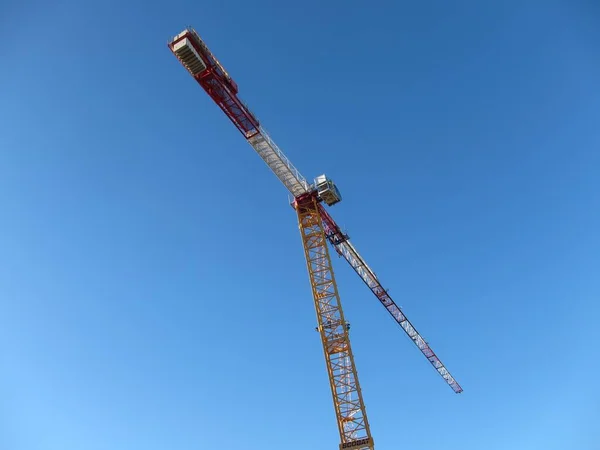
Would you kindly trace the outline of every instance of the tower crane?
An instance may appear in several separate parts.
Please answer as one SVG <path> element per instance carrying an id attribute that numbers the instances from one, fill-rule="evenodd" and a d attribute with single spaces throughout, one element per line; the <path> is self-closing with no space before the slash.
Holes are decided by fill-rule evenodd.
<path id="1" fill-rule="evenodd" d="M 374 450 L 374 441 L 371 434 L 349 337 L 349 324 L 345 319 L 334 275 L 327 243 L 342 257 L 346 260 L 379 301 L 455 393 L 461 393 L 462 389 L 431 348 L 384 288 L 376 275 L 360 255 L 347 234 L 343 232 L 324 206 L 330 207 L 341 201 L 340 191 L 331 179 L 324 175 L 318 176 L 310 183 L 296 168 L 263 128 L 256 117 L 238 95 L 238 86 L 193 28 L 188 27 L 168 42 L 168 46 L 183 66 L 221 109 L 277 177 L 294 197 L 292 205 L 296 212 L 311 286 L 319 333 L 321 339 L 341 443 L 340 450 Z"/>

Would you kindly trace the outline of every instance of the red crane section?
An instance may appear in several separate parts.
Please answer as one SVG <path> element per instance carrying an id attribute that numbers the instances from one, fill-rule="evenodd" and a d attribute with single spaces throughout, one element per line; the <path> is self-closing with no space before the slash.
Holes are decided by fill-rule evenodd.
<path id="1" fill-rule="evenodd" d="M 308 192 L 310 188 L 308 182 L 293 165 L 261 126 L 258 120 L 243 101 L 238 96 L 238 86 L 208 48 L 196 31 L 192 28 L 187 28 L 168 43 L 170 49 L 197 82 L 230 119 L 258 154 L 273 172 L 295 197 Z"/>
<path id="2" fill-rule="evenodd" d="M 169 42 L 170 49 L 193 77 L 223 111 L 247 139 L 259 133 L 259 122 L 244 103 L 237 97 L 238 89 L 237 85 L 210 51 L 195 30 L 188 28 Z"/>

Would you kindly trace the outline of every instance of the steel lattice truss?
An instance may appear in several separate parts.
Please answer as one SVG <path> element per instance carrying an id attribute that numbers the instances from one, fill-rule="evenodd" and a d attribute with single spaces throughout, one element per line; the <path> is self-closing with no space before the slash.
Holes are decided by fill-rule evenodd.
<path id="1" fill-rule="evenodd" d="M 319 205 L 320 212 L 322 216 L 328 241 L 336 250 L 350 265 L 401 327 L 442 377 L 456 393 L 462 392 L 462 388 L 445 367 L 426 341 L 422 337 L 383 287 L 374 273 L 369 267 L 356 250 L 350 241 L 347 235 L 341 232 L 339 227 L 323 207 Z"/>
<path id="2" fill-rule="evenodd" d="M 348 326 L 343 313 L 332 267 L 323 225 L 315 196 L 309 195 L 296 202 L 296 208 L 318 322 L 318 330 L 321 337 L 340 434 L 342 438 L 342 444 L 365 443 L 356 445 L 357 449 L 372 449 L 373 445 L 349 339 Z"/>
<path id="3" fill-rule="evenodd" d="M 322 341 L 341 441 L 340 450 L 357 450 L 374 448 L 348 336 L 348 325 L 344 318 L 331 264 L 327 242 L 346 260 L 380 302 L 455 393 L 461 393 L 462 389 L 427 343 L 383 287 L 377 277 L 320 202 L 322 200 L 331 205 L 334 201 L 328 201 L 320 183 L 309 184 L 306 180 L 261 126 L 257 118 L 238 96 L 238 86 L 211 52 L 194 29 L 187 28 L 169 42 L 169 48 L 196 81 L 222 110 L 266 164 L 294 197 L 294 206 L 297 212 L 317 316 L 318 328 Z M 339 196 L 334 198 L 335 202 L 341 200 Z"/>

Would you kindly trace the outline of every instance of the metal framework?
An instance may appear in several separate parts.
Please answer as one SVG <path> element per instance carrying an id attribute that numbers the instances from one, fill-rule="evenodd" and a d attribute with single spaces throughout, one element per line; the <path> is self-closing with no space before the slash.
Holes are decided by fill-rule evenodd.
<path id="1" fill-rule="evenodd" d="M 340 449 L 375 449 L 371 434 L 349 339 L 349 324 L 345 320 L 331 262 L 323 223 L 318 202 L 315 195 L 307 194 L 293 202 L 297 213 L 318 324 L 318 329 L 322 342 L 341 442 Z"/>
<path id="2" fill-rule="evenodd" d="M 256 117 L 238 96 L 238 86 L 211 52 L 193 28 L 187 28 L 168 43 L 170 49 L 197 82 L 223 111 L 267 165 L 295 198 L 293 205 L 296 210 L 306 259 L 318 324 L 318 329 L 322 342 L 341 442 L 340 449 L 363 450 L 374 450 L 374 443 L 371 435 L 348 334 L 349 326 L 344 317 L 331 263 L 327 242 L 345 259 L 451 388 L 457 393 L 463 392 L 461 388 L 427 343 L 382 286 L 377 277 L 320 202 L 316 185 L 309 184 L 262 127 Z"/>
<path id="3" fill-rule="evenodd" d="M 172 52 L 188 70 L 192 76 L 221 109 L 244 136 L 247 141 L 291 193 L 296 197 L 305 193 L 309 190 L 309 184 L 260 125 L 259 121 L 237 94 L 238 90 L 237 85 L 210 51 L 198 34 L 193 28 L 187 28 L 168 43 Z M 206 67 L 203 71 L 196 73 L 190 69 L 186 56 L 191 56 L 195 63 L 197 59 L 193 55 L 203 58 L 202 65 Z M 185 53 L 175 50 L 177 44 L 185 40 L 195 51 Z"/>
<path id="4" fill-rule="evenodd" d="M 330 243 L 335 249 L 350 265 L 401 327 L 456 394 L 462 392 L 462 388 L 446 368 L 425 340 L 418 332 L 399 307 L 383 287 L 374 273 L 359 254 L 350 241 L 348 236 L 344 234 L 322 205 L 318 205 L 322 217 L 327 238 Z"/>
<path id="5" fill-rule="evenodd" d="M 309 184 L 305 179 L 270 137 L 261 126 L 258 134 L 248 139 L 250 144 L 270 168 L 273 172 L 292 194 L 297 197 L 305 193 L 309 190 Z"/>

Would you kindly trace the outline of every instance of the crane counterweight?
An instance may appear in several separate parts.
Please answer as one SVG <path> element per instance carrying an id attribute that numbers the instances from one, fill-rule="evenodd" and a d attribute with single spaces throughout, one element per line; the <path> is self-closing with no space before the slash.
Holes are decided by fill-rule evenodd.
<path id="1" fill-rule="evenodd" d="M 208 68 L 205 62 L 200 56 L 188 38 L 183 38 L 175 43 L 173 46 L 173 51 L 193 77 L 203 72 Z"/>

